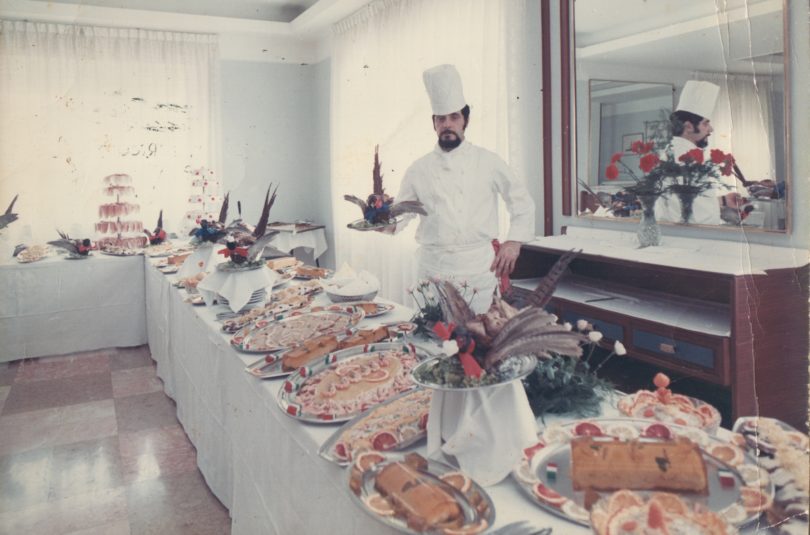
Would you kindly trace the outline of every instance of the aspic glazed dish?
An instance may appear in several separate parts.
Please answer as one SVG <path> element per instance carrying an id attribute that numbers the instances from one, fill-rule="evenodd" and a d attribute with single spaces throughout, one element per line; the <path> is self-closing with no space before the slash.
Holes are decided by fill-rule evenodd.
<path id="1" fill-rule="evenodd" d="M 282 410 L 294 418 L 313 423 L 328 423 L 348 421 L 368 409 L 404 392 L 415 389 L 410 372 L 424 355 L 414 346 L 393 342 L 354 347 L 333 353 L 312 365 L 303 367 L 289 377 L 283 384 L 278 395 L 278 403 Z"/>
<path id="2" fill-rule="evenodd" d="M 651 442 L 687 439 L 701 448 L 705 465 L 708 488 L 706 494 L 679 492 L 682 498 L 691 504 L 699 504 L 717 513 L 734 526 L 740 527 L 758 518 L 771 502 L 774 491 L 773 485 L 767 478 L 763 479 L 755 459 L 744 452 L 739 435 L 734 434 L 727 440 L 711 436 L 699 429 L 645 420 L 621 418 L 598 418 L 575 421 L 546 428 L 538 437 L 538 443 L 524 450 L 522 458 L 513 471 L 513 476 L 533 502 L 547 511 L 582 525 L 589 525 L 590 520 L 586 506 L 587 501 L 595 501 L 593 491 L 574 491 L 571 475 L 571 442 L 578 437 L 595 437 L 599 440 L 611 441 L 615 440 L 624 441 L 638 440 Z M 650 491 L 639 491 L 640 495 L 647 497 Z"/>

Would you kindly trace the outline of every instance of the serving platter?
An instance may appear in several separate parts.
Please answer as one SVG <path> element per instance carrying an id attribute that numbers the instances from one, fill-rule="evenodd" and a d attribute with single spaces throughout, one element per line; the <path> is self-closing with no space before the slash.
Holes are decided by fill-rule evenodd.
<path id="1" fill-rule="evenodd" d="M 375 231 L 383 229 L 392 225 L 397 225 L 403 220 L 403 216 L 397 216 L 393 221 L 388 223 L 372 224 L 368 223 L 365 219 L 359 219 L 347 224 L 347 228 L 360 231 Z"/>
<path id="2" fill-rule="evenodd" d="M 590 526 L 589 514 L 585 507 L 586 491 L 574 491 L 570 475 L 571 439 L 581 436 L 603 437 L 607 440 L 629 440 L 638 438 L 644 441 L 657 441 L 683 437 L 690 439 L 701 448 L 707 472 L 708 494 L 678 493 L 682 498 L 691 503 L 698 503 L 718 513 L 734 526 L 741 527 L 757 519 L 772 498 L 774 491 L 773 485 L 767 478 L 763 478 L 754 458 L 744 452 L 735 434 L 728 441 L 709 435 L 700 429 L 639 419 L 621 418 L 595 418 L 575 421 L 547 428 L 538 435 L 538 442 L 523 451 L 522 458 L 513 470 L 513 476 L 530 500 L 542 508 L 558 516 L 585 526 Z M 650 491 L 637 491 L 642 496 L 648 495 Z"/>
<path id="3" fill-rule="evenodd" d="M 257 270 L 265 267 L 264 261 L 250 262 L 246 262 L 242 264 L 237 264 L 231 261 L 227 261 L 217 264 L 216 267 L 218 271 L 225 272 L 243 272 Z"/>
<path id="4" fill-rule="evenodd" d="M 424 355 L 417 347 L 399 342 L 385 342 L 353 347 L 332 353 L 310 365 L 301 368 L 285 380 L 277 396 L 279 407 L 292 418 L 311 423 L 334 423 L 349 421 L 369 408 L 416 387 L 411 378 L 410 371 Z"/>
<path id="5" fill-rule="evenodd" d="M 440 356 L 432 358 L 423 362 L 413 370 L 413 378 L 416 383 L 426 388 L 447 391 L 469 391 L 496 388 L 523 378 L 530 374 L 536 368 L 536 358 L 531 355 L 522 355 L 506 358 L 500 364 L 498 370 L 500 376 L 492 383 L 454 386 L 442 383 L 435 378 L 436 368 L 447 366 L 451 363 L 445 359 L 457 359 L 457 357 Z M 459 374 L 464 375 L 459 362 Z"/>
<path id="6" fill-rule="evenodd" d="M 392 304 L 381 303 L 370 301 L 353 301 L 333 305 L 329 308 L 335 307 L 350 306 L 358 307 L 363 309 L 366 318 L 373 318 L 381 316 L 389 312 L 396 307 Z"/>
<path id="7" fill-rule="evenodd" d="M 292 312 L 305 308 L 311 304 L 312 298 L 308 296 L 301 296 L 294 299 L 289 299 L 283 302 L 274 301 L 267 302 L 263 307 L 254 308 L 244 314 L 225 314 L 229 317 L 223 317 L 223 322 L 222 331 L 231 334 L 236 334 L 246 328 L 252 328 L 256 322 L 263 319 L 272 320 L 280 320 L 287 316 Z M 245 331 L 242 336 L 247 335 Z"/>
<path id="8" fill-rule="evenodd" d="M 640 390 L 634 393 L 625 395 L 617 400 L 617 408 L 623 415 L 633 418 L 641 418 L 687 426 L 698 427 L 711 434 L 716 433 L 720 426 L 721 420 L 721 414 L 714 406 L 700 399 L 672 393 L 666 389 L 667 401 L 663 403 L 656 392 L 645 390 Z"/>
<path id="9" fill-rule="evenodd" d="M 100 253 L 109 256 L 122 256 L 120 257 L 132 256 L 143 255 L 143 249 L 125 249 L 123 250 L 113 250 L 115 251 L 107 250 L 101 250 Z"/>
<path id="10" fill-rule="evenodd" d="M 365 450 L 386 451 L 399 451 L 419 442 L 427 436 L 427 422 L 432 396 L 432 390 L 419 388 L 399 395 L 369 409 L 341 426 L 320 448 L 319 456 L 343 466 L 350 464 L 354 453 Z"/>
<path id="11" fill-rule="evenodd" d="M 428 533 L 454 533 L 472 535 L 483 532 L 495 523 L 495 507 L 489 495 L 480 485 L 451 465 L 431 459 L 426 459 L 416 456 L 422 465 L 415 471 L 421 479 L 438 488 L 458 504 L 461 515 L 455 527 L 427 526 Z M 364 511 L 380 522 L 403 533 L 416 534 L 426 531 L 413 529 L 404 519 L 395 515 L 392 506 L 388 500 L 380 495 L 376 488 L 377 478 L 384 468 L 392 463 L 400 462 L 411 464 L 414 454 L 367 452 L 358 457 L 347 472 L 350 495 L 355 503 Z"/>
<path id="12" fill-rule="evenodd" d="M 268 353 L 294 347 L 309 339 L 320 335 L 341 333 L 351 329 L 364 317 L 362 310 L 353 308 L 351 311 L 314 311 L 292 314 L 278 321 L 260 320 L 242 334 L 238 333 L 231 338 L 231 343 L 237 350 L 248 353 Z"/>

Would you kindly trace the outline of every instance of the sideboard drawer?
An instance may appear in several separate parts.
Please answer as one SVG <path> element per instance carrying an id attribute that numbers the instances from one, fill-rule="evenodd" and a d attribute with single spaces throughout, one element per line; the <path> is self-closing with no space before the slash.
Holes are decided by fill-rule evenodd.
<path id="1" fill-rule="evenodd" d="M 648 351 L 655 354 L 712 370 L 717 369 L 718 359 L 715 348 L 672 338 L 635 328 L 632 333 L 632 343 L 634 347 Z"/>

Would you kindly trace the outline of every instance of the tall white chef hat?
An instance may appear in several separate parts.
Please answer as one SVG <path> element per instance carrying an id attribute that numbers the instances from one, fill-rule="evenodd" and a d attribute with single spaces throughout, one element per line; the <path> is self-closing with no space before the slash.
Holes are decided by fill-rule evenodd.
<path id="1" fill-rule="evenodd" d="M 711 119 L 721 87 L 706 81 L 697 81 L 691 80 L 686 82 L 682 91 L 680 97 L 676 111 L 685 111 L 693 113 L 707 119 Z"/>
<path id="2" fill-rule="evenodd" d="M 423 72 L 423 80 L 431 103 L 433 115 L 445 115 L 460 111 L 466 104 L 463 92 L 461 78 L 455 66 L 448 64 L 443 64 L 428 69 Z"/>

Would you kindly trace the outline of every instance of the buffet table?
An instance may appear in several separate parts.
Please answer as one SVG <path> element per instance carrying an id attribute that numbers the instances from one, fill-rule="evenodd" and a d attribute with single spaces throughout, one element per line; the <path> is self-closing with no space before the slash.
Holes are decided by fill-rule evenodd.
<path id="1" fill-rule="evenodd" d="M 0 268 L 0 362 L 40 356 L 57 355 L 109 347 L 123 347 L 141 345 L 147 342 L 145 318 L 143 256 L 117 257 L 93 253 L 92 257 L 81 260 L 67 260 L 59 254 L 31 264 L 19 264 L 12 258 Z"/>
<path id="2" fill-rule="evenodd" d="M 236 352 L 214 319 L 216 310 L 208 307 L 193 307 L 184 302 L 186 293 L 171 286 L 173 278 L 147 266 L 145 278 L 148 335 L 152 356 L 157 362 L 158 375 L 164 380 L 166 392 L 177 402 L 178 417 L 197 450 L 198 464 L 210 488 L 231 513 L 233 535 L 265 533 L 395 533 L 365 513 L 353 502 L 349 494 L 346 470 L 320 457 L 317 450 L 339 426 L 306 424 L 289 417 L 277 406 L 276 395 L 284 379 L 261 380 L 245 372 L 243 368 L 260 357 Z M 550 515 L 530 502 L 512 479 L 487 489 L 496 506 L 496 527 L 518 520 L 527 520 L 537 526 L 554 526 L 555 533 L 586 534 L 589 530 Z M 399 307 L 377 320 L 386 322 L 408 320 L 413 313 L 409 308 Z M 378 322 L 364 319 L 359 328 L 365 328 Z M 618 415 L 609 405 L 605 410 L 605 416 Z M 321 294 L 315 302 L 328 303 Z M 424 442 L 415 450 L 424 452 Z"/>

